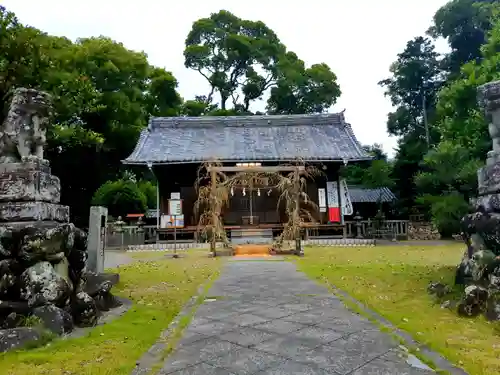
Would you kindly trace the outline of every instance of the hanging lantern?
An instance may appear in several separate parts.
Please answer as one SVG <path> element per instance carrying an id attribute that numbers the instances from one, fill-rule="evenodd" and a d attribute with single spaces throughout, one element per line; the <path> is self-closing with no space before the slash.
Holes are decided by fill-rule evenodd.
<path id="1" fill-rule="evenodd" d="M 234 189 L 232 186 L 230 192 L 231 196 L 234 196 Z"/>
<path id="2" fill-rule="evenodd" d="M 243 188 L 242 194 L 244 195 L 242 196 L 246 196 L 246 188 Z"/>
<path id="3" fill-rule="evenodd" d="M 260 187 L 257 191 L 257 194 L 260 198 L 261 193 L 260 192 Z"/>

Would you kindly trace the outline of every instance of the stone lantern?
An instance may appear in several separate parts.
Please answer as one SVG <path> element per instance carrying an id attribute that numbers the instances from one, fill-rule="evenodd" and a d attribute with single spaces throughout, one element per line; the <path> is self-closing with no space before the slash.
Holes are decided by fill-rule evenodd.
<path id="1" fill-rule="evenodd" d="M 124 231 L 123 227 L 125 224 L 125 222 L 123 221 L 121 216 L 118 216 L 117 220 L 114 223 L 115 231 L 121 234 L 120 246 L 120 250 L 121 248 L 123 251 L 124 241 Z"/>
<path id="2" fill-rule="evenodd" d="M 360 215 L 359 211 L 357 211 L 355 216 L 354 217 L 356 233 L 356 238 L 361 239 L 363 238 L 362 231 L 362 219 L 363 219 Z"/>

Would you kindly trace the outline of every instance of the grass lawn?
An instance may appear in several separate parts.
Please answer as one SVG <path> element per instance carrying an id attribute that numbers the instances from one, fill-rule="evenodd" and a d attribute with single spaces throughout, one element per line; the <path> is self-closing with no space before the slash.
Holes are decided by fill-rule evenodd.
<path id="1" fill-rule="evenodd" d="M 300 269 L 313 278 L 330 283 L 343 290 L 389 320 L 396 326 L 412 334 L 415 339 L 445 356 L 450 361 L 462 367 L 471 375 L 491 375 L 500 373 L 500 323 L 488 323 L 482 318 L 468 319 L 458 317 L 454 311 L 440 308 L 427 293 L 426 288 L 430 281 L 441 281 L 452 285 L 456 266 L 459 262 L 464 250 L 463 244 L 442 246 L 395 246 L 364 248 L 305 248 L 305 258 L 296 260 Z"/>
<path id="2" fill-rule="evenodd" d="M 207 257 L 207 251 L 187 251 L 187 256 L 179 259 L 147 260 L 120 267 L 119 271 L 121 280 L 114 290 L 115 294 L 131 299 L 135 303 L 125 315 L 105 325 L 95 328 L 86 337 L 64 340 L 59 339 L 44 347 L 29 351 L 22 351 L 0 354 L 0 374 L 19 375 L 35 375 L 39 374 L 62 375 L 85 374 L 94 375 L 129 374 L 142 354 L 159 338 L 160 332 L 164 330 L 178 313 L 182 307 L 197 291 L 199 287 L 219 270 L 222 263 L 221 259 L 212 259 Z"/>

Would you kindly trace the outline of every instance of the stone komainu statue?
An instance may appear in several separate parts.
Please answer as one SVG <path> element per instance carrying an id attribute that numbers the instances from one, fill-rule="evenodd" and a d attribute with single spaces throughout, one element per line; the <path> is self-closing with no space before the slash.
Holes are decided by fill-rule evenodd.
<path id="1" fill-rule="evenodd" d="M 12 163 L 34 158 L 43 160 L 43 148 L 46 142 L 46 130 L 48 125 L 51 112 L 51 98 L 49 94 L 33 89 L 19 88 L 14 91 L 11 103 L 6 117 L 0 128 L 0 163 Z"/>

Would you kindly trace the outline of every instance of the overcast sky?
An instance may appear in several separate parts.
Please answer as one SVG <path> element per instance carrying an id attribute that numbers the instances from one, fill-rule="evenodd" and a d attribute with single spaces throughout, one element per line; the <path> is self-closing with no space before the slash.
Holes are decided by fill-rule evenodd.
<path id="1" fill-rule="evenodd" d="M 382 143 L 388 154 L 392 154 L 397 141 L 386 134 L 386 115 L 392 109 L 377 82 L 389 76 L 389 66 L 404 48 L 407 41 L 418 35 L 423 35 L 430 24 L 434 13 L 447 0 L 317 0 L 299 1 L 267 0 L 238 1 L 230 0 L 183 0 L 179 1 L 151 0 L 43 0 L 2 0 L 2 4 L 17 15 L 21 22 L 41 29 L 51 34 L 72 38 L 104 35 L 123 43 L 127 48 L 147 52 L 151 64 L 163 67 L 172 72 L 179 81 L 179 91 L 184 98 L 189 99 L 198 94 L 208 94 L 207 84 L 199 74 L 184 68 L 183 53 L 184 41 L 194 21 L 223 9 L 229 10 L 240 18 L 263 21 L 276 32 L 282 42 L 308 64 L 326 62 L 337 75 L 342 94 L 332 111 L 346 110 L 345 114 L 362 144 Z M 254 108 L 263 109 L 266 103 L 260 103 Z M 443 43 L 438 46 L 438 50 L 445 51 Z"/>

